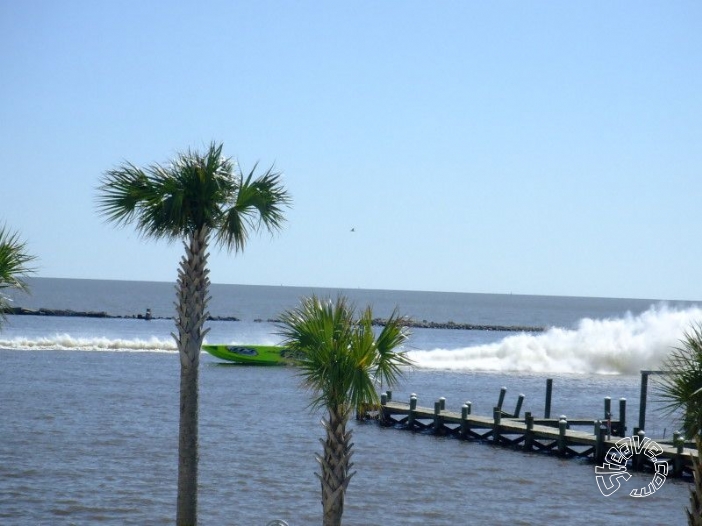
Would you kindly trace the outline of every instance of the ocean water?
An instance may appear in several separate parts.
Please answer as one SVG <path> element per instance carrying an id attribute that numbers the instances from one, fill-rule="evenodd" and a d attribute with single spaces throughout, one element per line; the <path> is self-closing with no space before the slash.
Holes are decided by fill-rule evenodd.
<path id="1" fill-rule="evenodd" d="M 173 320 L 112 319 L 9 316 L 0 335 L 0 524 L 171 524 L 174 520 L 176 491 L 179 362 L 171 334 Z M 393 397 L 403 401 L 416 392 L 420 405 L 430 406 L 441 396 L 453 411 L 470 399 L 475 413 L 489 415 L 503 386 L 507 388 L 505 407 L 509 410 L 521 392 L 526 396 L 523 411 L 543 414 L 546 378 L 554 379 L 552 414 L 578 418 L 602 418 L 604 397 L 628 399 L 628 427 L 637 425 L 640 369 L 656 369 L 692 322 L 702 319 L 702 310 L 694 303 L 641 300 L 350 290 L 345 291 L 360 307 L 371 303 L 377 316 L 386 316 L 396 307 L 417 320 L 481 324 L 544 326 L 540 333 L 414 329 L 407 347 L 416 363 L 394 390 Z M 628 490 L 648 484 L 651 474 L 634 474 L 623 490 L 604 498 L 596 487 L 592 463 L 501 449 L 482 443 L 468 442 L 354 422 L 355 475 L 348 489 L 344 519 L 346 525 L 503 524 L 683 524 L 689 482 L 670 479 L 653 495 L 639 500 L 628 496 Z M 203 525 L 265 525 L 276 517 L 294 525 L 320 524 L 321 510 L 314 454 L 321 450 L 320 414 L 308 410 L 310 394 L 301 387 L 294 368 L 255 368 L 224 364 L 209 355 L 202 355 L 200 389 L 200 520 Z M 47 279 L 32 279 L 33 296 L 15 296 L 15 304 L 28 308 L 61 308 L 132 316 L 150 308 L 156 317 L 172 316 L 173 284 Z M 211 321 L 208 342 L 276 344 L 276 326 L 268 321 L 309 293 L 334 297 L 339 290 L 214 285 L 210 312 L 216 316 L 236 316 L 240 322 Z M 650 400 L 646 423 L 649 437 L 670 437 L 677 423 Z"/>

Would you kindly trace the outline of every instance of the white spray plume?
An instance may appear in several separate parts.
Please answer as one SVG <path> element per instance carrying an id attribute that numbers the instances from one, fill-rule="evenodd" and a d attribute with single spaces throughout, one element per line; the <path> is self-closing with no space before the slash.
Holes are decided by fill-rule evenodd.
<path id="1" fill-rule="evenodd" d="M 443 369 L 453 370 L 556 373 L 635 374 L 642 370 L 659 368 L 674 346 L 678 346 L 686 331 L 702 320 L 702 310 L 696 307 L 682 310 L 672 309 L 663 305 L 654 307 L 637 316 L 628 315 L 622 318 L 597 320 L 581 319 L 576 329 L 553 328 L 541 333 L 523 333 L 507 337 L 495 343 L 450 350 L 440 349 L 413 351 L 408 353 L 420 368 Z"/>

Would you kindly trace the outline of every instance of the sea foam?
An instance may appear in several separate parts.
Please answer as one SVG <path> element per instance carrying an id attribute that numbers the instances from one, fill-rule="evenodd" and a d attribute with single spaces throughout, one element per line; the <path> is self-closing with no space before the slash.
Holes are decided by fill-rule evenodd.
<path id="1" fill-rule="evenodd" d="M 91 351 L 134 352 L 169 352 L 178 351 L 174 339 L 160 339 L 155 337 L 148 339 L 112 339 L 104 337 L 78 338 L 63 333 L 55 336 L 33 339 L 18 337 L 7 340 L 0 340 L 0 348 L 18 350 L 58 350 Z"/>
<path id="2" fill-rule="evenodd" d="M 498 342 L 455 349 L 431 349 L 410 351 L 408 354 L 420 368 L 452 370 L 555 373 L 635 374 L 642 370 L 660 368 L 664 359 L 674 347 L 680 346 L 680 341 L 693 325 L 702 322 L 702 310 L 695 308 L 679 310 L 662 305 L 653 307 L 639 315 L 612 319 L 582 319 L 575 329 L 552 328 L 542 333 L 525 333 L 509 336 Z"/>

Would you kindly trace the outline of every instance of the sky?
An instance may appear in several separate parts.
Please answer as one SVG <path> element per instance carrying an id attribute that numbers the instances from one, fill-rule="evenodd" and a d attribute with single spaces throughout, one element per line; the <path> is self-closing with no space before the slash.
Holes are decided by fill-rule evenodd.
<path id="1" fill-rule="evenodd" d="M 41 277 L 175 281 L 182 245 L 143 239 L 132 227 L 115 228 L 96 211 L 97 189 L 102 174 L 126 161 L 142 166 L 167 162 L 179 152 L 204 149 L 214 140 L 245 171 L 276 167 L 293 199 L 282 232 L 253 236 L 242 254 L 213 249 L 209 264 L 213 283 L 688 300 L 702 300 L 702 242 L 702 3 L 695 1 L 493 1 L 192 1 L 0 0 L 0 222 L 24 238 Z"/>

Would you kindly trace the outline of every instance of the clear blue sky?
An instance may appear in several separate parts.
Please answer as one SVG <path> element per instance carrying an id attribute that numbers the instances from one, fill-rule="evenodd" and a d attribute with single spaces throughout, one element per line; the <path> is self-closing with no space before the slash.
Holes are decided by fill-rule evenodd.
<path id="1" fill-rule="evenodd" d="M 174 281 L 182 246 L 142 240 L 132 228 L 118 229 L 104 223 L 95 209 L 96 186 L 103 172 L 127 160 L 139 165 L 168 161 L 177 152 L 217 142 L 245 168 L 276 165 L 295 201 L 281 234 L 254 238 L 242 256 L 213 251 L 211 281 L 226 283 L 702 300 L 702 3 L 697 1 L 488 2 L 342 1 L 24 1 L 0 0 L 0 106 L 1 222 L 20 232 L 38 258 L 39 276 Z"/>

